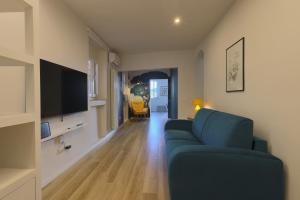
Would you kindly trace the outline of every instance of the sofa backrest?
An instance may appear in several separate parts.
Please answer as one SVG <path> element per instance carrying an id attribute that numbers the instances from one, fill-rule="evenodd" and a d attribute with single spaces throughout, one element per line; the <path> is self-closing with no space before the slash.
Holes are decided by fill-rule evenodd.
<path id="1" fill-rule="evenodd" d="M 209 109 L 202 108 L 201 110 L 197 112 L 193 121 L 192 129 L 195 136 L 200 140 L 202 139 L 202 134 L 206 123 L 209 117 L 215 112 L 217 112 L 217 111 Z"/>
<path id="2" fill-rule="evenodd" d="M 248 149 L 252 149 L 253 137 L 253 121 L 247 118 L 226 113 L 208 109 L 202 108 L 196 115 L 193 124 L 193 134 L 201 141 L 206 145 L 210 145 L 224 147 L 243 148 Z"/>

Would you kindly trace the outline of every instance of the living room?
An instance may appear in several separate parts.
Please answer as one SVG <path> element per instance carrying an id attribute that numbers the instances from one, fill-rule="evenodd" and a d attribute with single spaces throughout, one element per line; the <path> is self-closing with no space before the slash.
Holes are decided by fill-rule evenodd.
<path id="1" fill-rule="evenodd" d="M 298 25 L 300 3 L 295 0 L 221 0 L 182 1 L 176 0 L 135 1 L 105 0 L 2 0 L 0 4 L 0 22 L 2 26 L 0 36 L 0 199 L 8 200 L 73 199 L 164 199 L 181 200 L 185 199 L 226 200 L 250 199 L 295 200 L 300 199 L 298 188 L 300 181 L 300 161 L 297 154 L 300 149 L 298 134 L 300 105 L 299 84 L 300 76 L 299 37 L 300 29 Z M 151 104 L 149 99 L 140 98 L 147 113 L 132 113 L 131 88 L 141 82 L 130 82 L 134 77 L 151 72 L 166 73 L 165 80 L 169 79 L 169 87 L 161 95 L 169 98 L 163 109 L 172 115 L 150 117 Z M 151 94 L 151 80 L 159 80 L 160 78 L 148 78 L 144 84 Z M 173 76 L 171 70 L 175 70 L 177 74 Z"/>

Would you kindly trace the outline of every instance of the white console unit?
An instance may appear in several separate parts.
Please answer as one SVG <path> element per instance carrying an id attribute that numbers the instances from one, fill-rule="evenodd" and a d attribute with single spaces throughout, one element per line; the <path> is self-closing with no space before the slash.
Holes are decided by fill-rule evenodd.
<path id="1" fill-rule="evenodd" d="M 84 127 L 87 126 L 87 123 L 79 123 L 71 125 L 70 125 L 59 128 L 60 129 L 51 130 L 51 136 L 45 138 L 40 141 L 45 142 L 53 139 L 68 133 L 71 132 L 72 132 L 79 129 Z"/>

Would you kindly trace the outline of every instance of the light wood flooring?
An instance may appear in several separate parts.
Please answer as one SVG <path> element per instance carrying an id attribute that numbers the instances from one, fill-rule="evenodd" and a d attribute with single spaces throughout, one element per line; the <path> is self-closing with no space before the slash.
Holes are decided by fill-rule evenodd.
<path id="1" fill-rule="evenodd" d="M 169 200 L 167 181 L 166 163 L 164 154 L 165 148 L 163 133 L 164 122 L 168 119 L 165 113 L 153 113 L 151 119 L 126 123 L 107 144 L 91 153 L 53 182 L 43 189 L 43 200 Z"/>

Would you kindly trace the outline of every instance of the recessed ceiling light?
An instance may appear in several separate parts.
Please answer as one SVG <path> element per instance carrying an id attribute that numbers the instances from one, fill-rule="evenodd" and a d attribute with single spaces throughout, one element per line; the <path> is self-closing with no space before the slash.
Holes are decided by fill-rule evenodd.
<path id="1" fill-rule="evenodd" d="M 174 19 L 174 23 L 175 25 L 179 25 L 181 22 L 181 18 L 179 17 L 175 17 Z"/>

